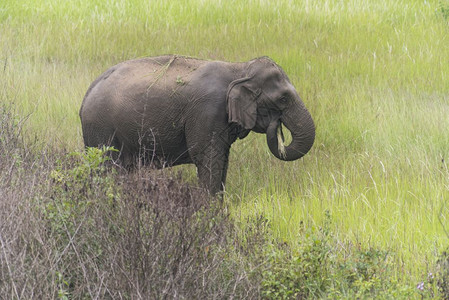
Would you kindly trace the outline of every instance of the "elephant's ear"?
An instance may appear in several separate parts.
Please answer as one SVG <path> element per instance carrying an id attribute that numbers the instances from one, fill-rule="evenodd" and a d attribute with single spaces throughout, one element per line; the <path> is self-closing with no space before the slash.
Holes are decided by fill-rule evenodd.
<path id="1" fill-rule="evenodd" d="M 227 97 L 228 119 L 229 123 L 236 123 L 241 126 L 245 129 L 251 130 L 255 126 L 257 117 L 257 106 L 256 99 L 260 93 L 254 91 L 248 86 L 245 83 L 251 79 L 249 78 L 245 78 L 232 81 L 228 88 Z"/>

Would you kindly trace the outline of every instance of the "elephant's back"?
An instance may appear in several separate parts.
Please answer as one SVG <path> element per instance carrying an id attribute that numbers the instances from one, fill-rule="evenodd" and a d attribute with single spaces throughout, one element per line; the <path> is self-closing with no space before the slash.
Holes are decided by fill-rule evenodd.
<path id="1" fill-rule="evenodd" d="M 168 56 L 152 57 L 144 58 L 127 61 L 119 65 L 118 72 L 118 76 L 125 87 L 139 88 L 144 88 L 148 95 L 155 94 L 158 96 L 165 95 L 167 91 L 170 96 L 176 95 L 172 92 L 178 92 L 182 90 L 184 86 L 188 84 L 192 77 L 201 66 L 209 63 L 208 61 L 182 56 L 166 55 Z"/>
<path id="2" fill-rule="evenodd" d="M 167 101 L 182 90 L 194 72 L 207 61 L 179 56 L 167 55 L 158 57 L 150 57 L 130 60 L 123 62 L 111 67 L 98 77 L 90 86 L 84 98 L 80 112 L 81 117 L 89 112 L 85 110 L 103 111 L 99 107 L 108 107 L 108 109 L 120 108 L 124 105 L 137 105 L 142 101 Z"/>
<path id="3" fill-rule="evenodd" d="M 177 95 L 181 94 L 183 89 L 187 84 L 195 73 L 195 71 L 203 65 L 208 63 L 207 61 L 179 56 L 161 56 L 136 59 L 123 62 L 112 67 L 106 71 L 95 81 L 95 87 L 90 88 L 90 93 L 93 94 L 91 98 L 99 98 L 95 95 L 108 99 L 110 105 L 116 104 L 120 106 L 124 102 L 128 102 L 133 99 L 151 101 L 149 100 L 169 101 Z"/>

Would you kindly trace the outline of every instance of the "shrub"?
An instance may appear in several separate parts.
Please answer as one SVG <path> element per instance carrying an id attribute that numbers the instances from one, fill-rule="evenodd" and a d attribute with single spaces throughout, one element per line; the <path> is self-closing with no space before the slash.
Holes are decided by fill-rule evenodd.
<path id="1" fill-rule="evenodd" d="M 394 275 L 392 256 L 386 251 L 373 248 L 355 247 L 348 244 L 343 254 L 341 250 L 341 242 L 334 237 L 330 229 L 331 221 L 330 213 L 326 212 L 324 226 L 317 228 L 303 228 L 302 233 L 298 238 L 297 244 L 292 247 L 275 245 L 267 248 L 267 263 L 261 283 L 262 294 L 265 299 L 301 299 L 314 298 L 349 299 L 381 298 L 408 299 L 416 292 L 414 287 L 397 281 Z"/>
<path id="2" fill-rule="evenodd" d="M 330 247 L 327 231 L 320 229 L 316 232 L 308 229 L 300 238 L 299 246 L 294 250 L 286 245 L 271 245 L 267 249 L 267 265 L 263 274 L 262 287 L 262 295 L 268 299 L 300 299 L 312 297 L 316 298 L 325 294 L 326 289 L 329 285 Z"/>
<path id="3" fill-rule="evenodd" d="M 111 149 L 88 149 L 85 153 L 62 158 L 60 162 L 47 170 L 47 177 L 43 181 L 37 180 L 39 193 L 28 194 L 33 200 L 28 200 L 26 214 L 17 212 L 13 219 L 5 218 L 1 230 L 7 233 L 9 246 L 1 258 L 8 262 L 2 270 L 0 289 L 6 296 L 31 298 L 37 295 L 43 298 L 145 298 L 149 299 L 165 297 L 174 298 L 213 298 L 244 297 L 257 294 L 257 286 L 248 279 L 238 253 L 233 253 L 233 226 L 220 203 L 211 200 L 203 190 L 180 183 L 178 178 L 170 178 L 152 170 L 141 169 L 131 174 L 118 172 L 104 167 L 105 153 Z M 12 221 L 29 219 L 30 224 L 23 229 L 20 225 L 8 236 L 8 231 L 14 228 Z M 8 195 L 14 206 L 26 199 Z M 2 201 L 7 207 L 4 211 L 11 213 L 15 209 Z M 19 262 L 14 259 L 18 254 L 24 258 Z M 22 232 L 31 228 L 31 232 Z"/>

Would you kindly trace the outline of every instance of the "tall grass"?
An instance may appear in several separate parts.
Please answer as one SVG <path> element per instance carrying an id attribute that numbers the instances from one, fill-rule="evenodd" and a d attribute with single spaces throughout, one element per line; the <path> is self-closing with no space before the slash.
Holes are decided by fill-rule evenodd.
<path id="1" fill-rule="evenodd" d="M 158 1 L 67 1 L 3 0 L 0 4 L 0 101 L 14 101 L 23 116 L 31 114 L 25 130 L 28 138 L 49 141 L 53 148 L 81 149 L 82 145 L 78 111 L 84 94 L 91 81 L 112 64 L 136 57 L 175 53 L 213 59 L 240 61 L 264 55 L 270 56 L 283 67 L 300 93 L 317 126 L 317 137 L 312 151 L 301 160 L 293 163 L 283 163 L 270 155 L 262 135 L 252 134 L 232 147 L 226 202 L 230 205 L 236 219 L 246 220 L 248 216 L 264 215 L 280 239 L 293 243 L 301 233 L 301 225 L 320 227 L 326 210 L 331 212 L 334 229 L 341 238 L 366 245 L 383 247 L 395 253 L 398 276 L 419 282 L 436 259 L 436 255 L 449 242 L 444 230 L 449 228 L 448 191 L 449 109 L 448 21 L 443 9 L 449 3 L 432 1 L 338 0 L 308 1 Z M 193 167 L 183 167 L 184 172 L 194 177 Z"/>

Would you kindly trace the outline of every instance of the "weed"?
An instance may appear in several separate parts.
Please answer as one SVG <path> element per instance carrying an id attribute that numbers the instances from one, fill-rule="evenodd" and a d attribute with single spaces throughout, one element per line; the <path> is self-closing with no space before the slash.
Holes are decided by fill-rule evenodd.
<path id="1" fill-rule="evenodd" d="M 437 280 L 437 284 L 439 291 L 441 294 L 442 299 L 449 299 L 449 252 L 447 251 L 443 251 L 440 255 L 437 261 L 437 271 L 436 276 Z"/>
<path id="2" fill-rule="evenodd" d="M 185 81 L 181 78 L 183 77 L 177 76 L 176 81 L 176 83 L 180 85 L 184 85 L 185 83 Z"/>
<path id="3" fill-rule="evenodd" d="M 448 20 L 449 18 L 449 2 L 447 1 L 439 1 L 439 7 L 438 11 L 442 17 L 446 20 Z"/>

